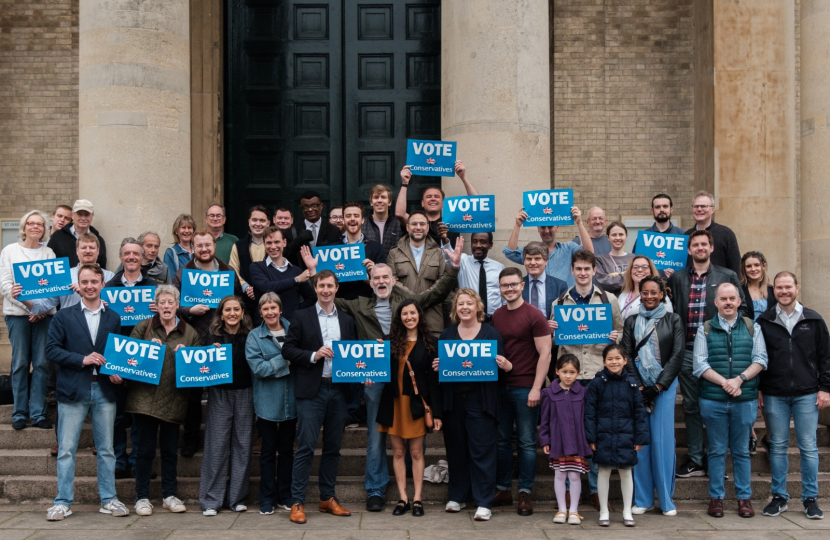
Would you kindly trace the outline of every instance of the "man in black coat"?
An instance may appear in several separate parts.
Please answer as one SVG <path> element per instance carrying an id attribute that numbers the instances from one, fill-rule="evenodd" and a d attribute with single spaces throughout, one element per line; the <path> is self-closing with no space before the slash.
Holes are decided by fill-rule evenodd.
<path id="1" fill-rule="evenodd" d="M 684 232 L 687 236 L 698 230 L 706 230 L 710 232 L 713 238 L 713 250 L 711 256 L 712 263 L 718 266 L 726 268 L 740 275 L 741 253 L 736 236 L 730 228 L 724 225 L 714 222 L 715 205 L 714 198 L 711 194 L 705 191 L 700 191 L 695 196 L 693 204 L 693 215 L 696 225 Z M 693 263 L 691 257 L 687 261 L 687 266 Z"/>
<path id="2" fill-rule="evenodd" d="M 365 220 L 364 215 L 364 209 L 361 202 L 347 202 L 343 207 L 345 231 L 342 236 L 341 244 L 352 244 L 363 243 L 365 252 L 365 258 L 363 262 L 367 269 L 367 275 L 371 272 L 371 268 L 376 264 L 386 264 L 386 255 L 381 244 L 376 241 L 367 239 L 362 231 Z M 345 282 L 340 285 L 337 297 L 348 300 L 355 299 L 360 296 L 371 298 L 374 294 L 367 280 Z"/>
<path id="3" fill-rule="evenodd" d="M 94 217 L 94 207 L 90 201 L 81 199 L 76 201 L 73 207 L 72 214 L 73 221 L 52 234 L 47 246 L 52 249 L 57 258 L 65 257 L 69 259 L 70 267 L 78 266 L 79 260 L 76 249 L 76 244 L 78 237 L 88 232 L 95 234 L 99 241 L 99 252 L 97 263 L 102 268 L 106 267 L 107 259 L 105 242 L 97 230 L 91 225 Z"/>
<path id="4" fill-rule="evenodd" d="M 316 305 L 296 312 L 282 351 L 284 358 L 290 362 L 295 375 L 295 393 L 298 417 L 297 432 L 297 448 L 293 465 L 291 521 L 299 524 L 306 523 L 304 504 L 311 471 L 311 463 L 321 428 L 323 428 L 323 445 L 319 473 L 320 511 L 339 516 L 348 516 L 352 513 L 340 506 L 335 496 L 335 487 L 343 434 L 347 417 L 347 385 L 332 384 L 333 341 L 356 340 L 357 334 L 354 319 L 345 313 L 336 309 L 334 301 L 338 286 L 337 277 L 330 271 L 322 271 L 315 278 Z"/>
<path id="5" fill-rule="evenodd" d="M 302 194 L 300 200 L 300 206 L 304 219 L 302 226 L 300 228 L 310 231 L 312 235 L 312 240 L 308 243 L 312 247 L 316 247 L 341 244 L 342 238 L 340 229 L 322 218 L 324 206 L 320 195 L 315 191 L 311 190 Z"/>

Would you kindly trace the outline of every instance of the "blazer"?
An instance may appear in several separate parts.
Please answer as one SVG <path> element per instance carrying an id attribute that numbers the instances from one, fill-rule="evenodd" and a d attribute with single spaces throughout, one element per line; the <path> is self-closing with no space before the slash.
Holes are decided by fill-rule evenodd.
<path id="1" fill-rule="evenodd" d="M 542 278 L 544 279 L 545 293 L 545 310 L 544 314 L 546 318 L 550 319 L 553 302 L 555 300 L 563 294 L 567 292 L 568 288 L 567 282 L 543 272 Z M 530 276 L 526 275 L 523 279 L 524 284 L 524 288 L 522 292 L 522 297 L 526 302 L 530 302 Z"/>
<path id="2" fill-rule="evenodd" d="M 434 418 L 442 419 L 442 401 L 439 387 L 438 374 L 432 367 L 433 358 L 437 355 L 437 343 L 432 335 L 418 337 L 408 359 L 413 370 L 419 394 L 415 395 L 411 378 L 405 369 L 401 393 L 397 383 L 399 375 L 400 358 L 392 358 L 390 368 L 391 383 L 384 385 L 377 414 L 377 423 L 386 426 L 393 426 L 394 416 L 395 398 L 402 394 L 410 397 L 410 410 L 413 420 L 424 418 L 425 410 L 422 402 L 421 395 L 431 408 Z M 429 340 L 433 346 L 435 353 L 431 355 L 426 352 L 425 340 Z"/>
<path id="3" fill-rule="evenodd" d="M 342 244 L 342 233 L 339 228 L 331 224 L 328 220 L 321 217 L 321 223 L 316 245 L 318 247 Z M 304 221 L 300 223 L 304 227 Z"/>
<path id="4" fill-rule="evenodd" d="M 93 374 L 93 366 L 83 366 L 83 358 L 93 351 L 103 355 L 105 350 L 109 333 L 121 334 L 120 317 L 115 311 L 105 308 L 101 312 L 99 325 L 95 343 L 92 342 L 81 302 L 70 307 L 59 310 L 52 320 L 49 328 L 46 346 L 46 358 L 57 365 L 56 390 L 55 394 L 58 402 L 73 403 L 89 399 Z M 101 392 L 107 401 L 114 402 L 116 398 L 115 389 L 108 376 L 99 375 L 97 379 Z"/>
<path id="5" fill-rule="evenodd" d="M 323 360 L 311 363 L 311 355 L 324 345 L 322 334 L 319 324 L 316 305 L 297 311 L 288 332 L 282 351 L 283 358 L 291 363 L 291 369 L 296 373 L 295 386 L 295 398 L 300 399 L 310 399 L 316 396 L 320 387 L 324 364 Z M 340 328 L 341 340 L 358 340 L 354 319 L 342 310 L 338 310 L 338 317 Z"/>
<path id="6" fill-rule="evenodd" d="M 686 330 L 679 315 L 667 312 L 655 326 L 659 345 L 660 361 L 663 369 L 656 382 L 662 385 L 665 390 L 672 384 L 681 371 L 684 357 Z M 629 373 L 634 376 L 638 384 L 642 386 L 643 382 L 634 363 L 636 359 L 634 351 L 638 343 L 634 336 L 634 329 L 638 314 L 634 314 L 625 319 L 622 337 L 621 346 L 629 360 L 625 366 Z"/>

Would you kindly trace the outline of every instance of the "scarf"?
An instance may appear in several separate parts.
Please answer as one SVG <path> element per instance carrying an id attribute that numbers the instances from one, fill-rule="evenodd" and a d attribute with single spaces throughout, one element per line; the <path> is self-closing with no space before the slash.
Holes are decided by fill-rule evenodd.
<path id="1" fill-rule="evenodd" d="M 647 340 L 638 351 L 639 369 L 641 378 L 645 386 L 654 386 L 662 370 L 662 366 L 655 353 L 655 347 L 659 347 L 659 342 L 656 338 L 656 324 L 667 312 L 665 304 L 661 302 L 654 310 L 648 311 L 641 303 L 635 322 L 634 334 L 635 342 L 639 343 L 648 336 Z"/>

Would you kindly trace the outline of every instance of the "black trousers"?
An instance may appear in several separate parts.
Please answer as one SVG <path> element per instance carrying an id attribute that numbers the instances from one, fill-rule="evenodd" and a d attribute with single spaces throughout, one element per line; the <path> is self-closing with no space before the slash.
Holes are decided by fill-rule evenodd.
<path id="1" fill-rule="evenodd" d="M 201 398 L 203 393 L 204 388 L 191 388 L 189 391 L 189 399 L 186 417 L 184 425 L 183 444 L 186 446 L 190 445 L 198 448 L 200 431 L 202 420 Z"/>
<path id="2" fill-rule="evenodd" d="M 297 418 L 277 423 L 259 418 L 257 424 L 262 441 L 262 446 L 260 458 L 260 468 L 261 480 L 259 492 L 259 500 L 261 508 L 271 508 L 278 503 L 288 506 L 292 505 L 291 489 L 293 464 L 294 460 L 293 445 L 296 436 L 297 426 Z"/>
<path id="3" fill-rule="evenodd" d="M 136 479 L 135 487 L 137 500 L 150 498 L 150 482 L 152 470 L 152 463 L 156 454 L 156 446 L 157 440 L 161 456 L 161 470 L 162 492 L 164 498 L 177 495 L 177 449 L 179 429 L 178 424 L 163 421 L 154 417 L 140 414 L 133 414 L 133 429 L 138 429 L 138 444 L 135 467 Z"/>
<path id="4" fill-rule="evenodd" d="M 477 392 L 457 393 L 453 396 L 453 408 L 444 412 L 442 430 L 444 434 L 448 465 L 450 471 L 448 489 L 450 500 L 461 503 L 472 499 L 478 507 L 490 508 L 496 489 L 496 462 L 498 431 L 497 419 L 487 414 L 484 410 Z"/>

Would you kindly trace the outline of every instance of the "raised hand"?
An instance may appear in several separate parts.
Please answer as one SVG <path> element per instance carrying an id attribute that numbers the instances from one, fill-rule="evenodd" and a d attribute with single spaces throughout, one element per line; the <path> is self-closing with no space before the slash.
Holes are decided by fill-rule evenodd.
<path id="1" fill-rule="evenodd" d="M 445 252 L 446 252 L 451 263 L 454 268 L 459 268 L 460 266 L 461 256 L 463 252 L 464 238 L 461 236 L 459 236 L 456 241 L 456 245 L 454 250 L 450 250 L 449 248 L 445 248 Z"/>

